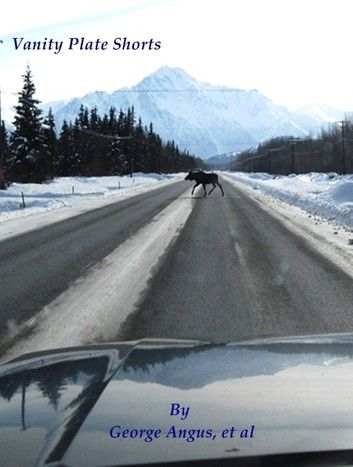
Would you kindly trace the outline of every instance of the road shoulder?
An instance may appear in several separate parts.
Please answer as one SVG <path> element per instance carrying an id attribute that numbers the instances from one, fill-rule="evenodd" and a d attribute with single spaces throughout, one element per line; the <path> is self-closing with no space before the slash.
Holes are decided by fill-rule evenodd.
<path id="1" fill-rule="evenodd" d="M 312 248 L 328 259 L 341 269 L 348 275 L 353 278 L 353 245 L 348 245 L 348 240 L 353 236 L 343 228 L 337 227 L 322 219 L 310 215 L 298 207 L 292 206 L 284 202 L 246 185 L 223 173 L 221 177 L 233 185 L 243 194 L 247 196 L 257 203 L 257 205 L 278 220 L 290 230 L 307 242 Z"/>

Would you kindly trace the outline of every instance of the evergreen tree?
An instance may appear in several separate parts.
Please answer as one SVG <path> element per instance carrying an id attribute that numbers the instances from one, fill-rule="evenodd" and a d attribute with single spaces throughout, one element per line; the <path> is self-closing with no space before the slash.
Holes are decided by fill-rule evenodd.
<path id="1" fill-rule="evenodd" d="M 60 176 L 78 175 L 77 159 L 75 156 L 73 136 L 73 129 L 71 123 L 69 126 L 66 120 L 64 120 L 58 141 L 58 149 L 57 162 L 55 166 L 55 173 Z"/>
<path id="2" fill-rule="evenodd" d="M 58 146 L 57 157 L 55 167 L 55 174 L 61 176 L 76 176 L 81 174 L 81 164 L 79 143 L 80 132 L 77 128 L 76 121 L 75 126 L 65 120 L 64 119 L 61 129 L 57 145 Z"/>
<path id="3" fill-rule="evenodd" d="M 81 127 L 86 128 L 88 128 L 89 124 L 89 116 L 88 109 L 81 104 L 78 117 L 78 123 Z"/>
<path id="4" fill-rule="evenodd" d="M 108 123 L 108 131 L 111 135 L 115 135 L 118 134 L 119 130 L 119 125 L 117 119 L 116 113 L 116 109 L 113 107 L 112 106 L 109 110 Z"/>
<path id="5" fill-rule="evenodd" d="M 87 138 L 87 133 L 82 132 L 82 127 L 80 123 L 80 117 L 77 117 L 73 125 L 72 129 L 73 149 L 75 164 L 75 168 L 74 175 L 83 175 L 86 164 L 88 147 L 88 142 L 89 138 Z"/>
<path id="6" fill-rule="evenodd" d="M 47 176 L 52 177 L 57 174 L 58 164 L 58 144 L 55 129 L 55 122 L 51 107 L 48 113 L 43 122 L 42 128 L 42 132 L 43 152 L 42 150 L 43 159 L 41 162 L 41 168 Z"/>
<path id="7" fill-rule="evenodd" d="M 119 146 L 119 140 L 112 140 L 109 151 L 108 151 L 106 159 L 107 161 L 107 166 L 109 175 L 117 175 L 124 172 L 127 169 L 124 165 L 124 159 L 122 155 L 122 152 Z"/>
<path id="8" fill-rule="evenodd" d="M 43 145 L 43 141 L 41 137 L 41 111 L 38 107 L 39 101 L 33 97 L 36 90 L 32 78 L 31 70 L 28 66 L 23 76 L 23 88 L 18 94 L 18 104 L 15 108 L 16 112 L 13 124 L 15 128 L 10 139 L 10 151 L 8 163 L 8 170 L 11 180 L 22 182 L 42 182 L 48 176 L 41 166 L 45 157 Z"/>
<path id="9" fill-rule="evenodd" d="M 92 130 L 98 130 L 101 123 L 101 120 L 99 116 L 98 117 L 98 112 L 97 107 L 92 108 L 89 115 L 89 129 Z"/>
<path id="10" fill-rule="evenodd" d="M 2 119 L 0 129 L 0 189 L 2 190 L 6 189 L 6 171 L 8 155 L 9 148 L 8 147 L 8 139 L 7 132 L 4 121 Z"/>
<path id="11" fill-rule="evenodd" d="M 110 124 L 108 115 L 105 113 L 101 122 L 100 129 L 101 130 L 103 134 L 109 134 L 110 132 Z"/>

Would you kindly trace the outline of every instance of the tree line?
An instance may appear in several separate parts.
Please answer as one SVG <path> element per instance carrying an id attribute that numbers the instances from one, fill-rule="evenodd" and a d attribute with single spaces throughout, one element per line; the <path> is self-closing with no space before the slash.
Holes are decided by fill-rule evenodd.
<path id="1" fill-rule="evenodd" d="M 250 172 L 264 172 L 283 175 L 316 172 L 335 172 L 341 174 L 353 173 L 353 120 L 347 115 L 345 120 L 336 124 L 331 124 L 322 129 L 319 137 L 298 138 L 291 136 L 272 138 L 258 145 L 257 148 L 244 151 L 238 155 L 236 161 L 232 162 L 228 168 L 231 170 Z"/>
<path id="2" fill-rule="evenodd" d="M 0 134 L 0 181 L 5 182 L 41 183 L 56 176 L 87 176 L 124 175 L 133 171 L 146 173 L 153 172 L 166 173 L 184 171 L 203 166 L 202 160 L 191 155 L 186 151 L 180 150 L 173 140 L 164 142 L 154 130 L 152 122 L 146 127 L 140 118 L 136 119 L 133 106 L 124 111 L 111 107 L 108 113 L 100 117 L 97 108 L 88 109 L 82 105 L 74 122 L 64 120 L 58 133 L 51 108 L 45 117 L 39 106 L 40 102 L 35 97 L 36 90 L 31 71 L 28 66 L 23 79 L 23 88 L 18 94 L 18 103 L 15 107 L 14 129 L 10 134 L 6 129 L 4 121 L 1 121 Z"/>

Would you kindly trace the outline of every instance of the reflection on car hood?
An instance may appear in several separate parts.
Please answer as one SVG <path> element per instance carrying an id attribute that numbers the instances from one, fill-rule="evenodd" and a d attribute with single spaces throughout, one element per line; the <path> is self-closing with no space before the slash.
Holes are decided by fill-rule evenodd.
<path id="1" fill-rule="evenodd" d="M 0 456 L 2 465 L 40 465 L 58 461 L 66 465 L 117 465 L 270 454 L 349 449 L 353 449 L 353 334 L 329 335 L 249 340 L 227 344 L 214 344 L 196 341 L 145 340 L 58 350 L 27 355 L 0 367 Z M 144 437 L 113 438 L 109 433 L 113 426 L 112 436 L 124 430 L 161 429 L 160 436 L 149 443 Z M 181 407 L 189 408 L 187 415 L 181 412 Z M 234 437 L 229 437 L 232 426 Z"/>

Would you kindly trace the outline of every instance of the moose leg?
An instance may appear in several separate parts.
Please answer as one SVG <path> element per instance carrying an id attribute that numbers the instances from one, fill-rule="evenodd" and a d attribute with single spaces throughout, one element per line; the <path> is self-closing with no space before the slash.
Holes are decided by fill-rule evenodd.
<path id="1" fill-rule="evenodd" d="M 222 198 L 224 196 L 224 192 L 221 184 L 217 183 L 217 184 L 221 190 L 222 194 Z"/>
<path id="2" fill-rule="evenodd" d="M 207 195 L 206 187 L 204 183 L 203 185 L 204 191 L 204 197 L 208 196 Z"/>
<path id="3" fill-rule="evenodd" d="M 193 194 L 195 189 L 199 184 L 200 183 L 196 183 L 193 188 L 191 194 L 192 196 Z"/>
<path id="4" fill-rule="evenodd" d="M 213 190 L 215 189 L 216 185 L 217 184 L 213 183 L 213 188 L 209 191 L 208 195 L 210 195 Z"/>

